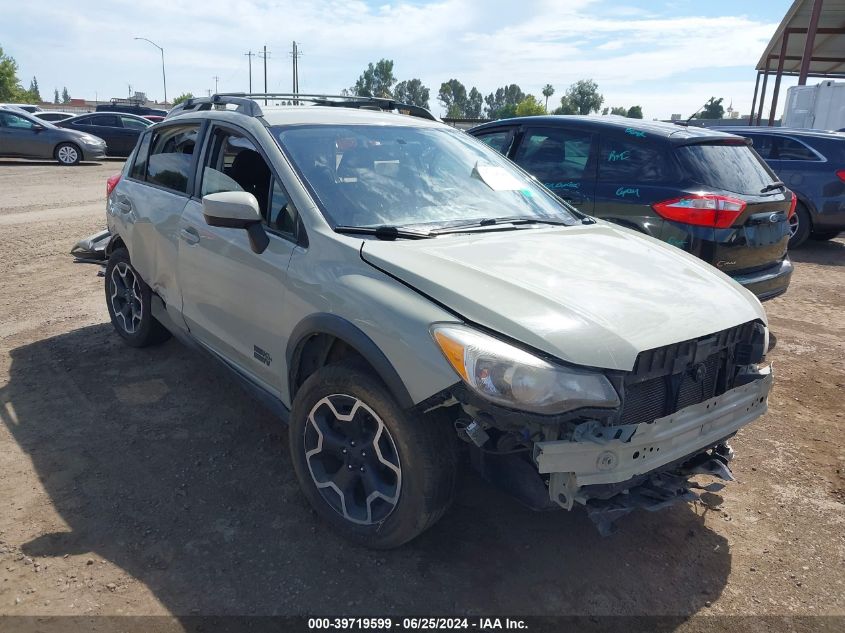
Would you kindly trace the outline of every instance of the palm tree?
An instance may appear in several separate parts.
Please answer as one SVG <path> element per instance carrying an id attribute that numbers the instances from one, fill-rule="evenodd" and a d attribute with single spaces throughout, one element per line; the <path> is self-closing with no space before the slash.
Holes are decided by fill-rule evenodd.
<path id="1" fill-rule="evenodd" d="M 545 109 L 548 113 L 548 99 L 553 95 L 555 91 L 554 87 L 550 84 L 546 84 L 542 90 L 542 94 L 544 95 L 545 99 Z"/>

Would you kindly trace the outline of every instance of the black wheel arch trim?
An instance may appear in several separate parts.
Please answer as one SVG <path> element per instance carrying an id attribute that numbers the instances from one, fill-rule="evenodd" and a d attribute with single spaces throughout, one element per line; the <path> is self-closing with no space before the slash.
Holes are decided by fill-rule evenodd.
<path id="1" fill-rule="evenodd" d="M 402 409 L 412 408 L 415 404 L 395 367 L 371 338 L 354 324 L 340 316 L 329 313 L 317 313 L 309 316 L 302 320 L 294 329 L 287 345 L 286 356 L 288 371 L 288 380 L 291 402 L 294 397 L 296 389 L 296 381 L 301 354 L 305 345 L 312 336 L 323 334 L 333 336 L 342 341 L 359 353 L 371 365 Z"/>

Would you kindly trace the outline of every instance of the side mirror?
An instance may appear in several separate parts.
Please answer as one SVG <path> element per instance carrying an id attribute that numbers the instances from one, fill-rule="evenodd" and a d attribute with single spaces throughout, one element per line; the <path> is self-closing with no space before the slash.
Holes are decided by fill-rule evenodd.
<path id="1" fill-rule="evenodd" d="M 204 218 L 207 224 L 212 226 L 247 230 L 251 248 L 257 254 L 262 254 L 269 244 L 269 239 L 263 227 L 258 203 L 254 195 L 241 191 L 231 191 L 211 194 L 204 196 L 202 200 Z"/>
<path id="2" fill-rule="evenodd" d="M 46 128 L 42 125 L 35 122 L 32 126 L 32 130 L 36 132 L 40 132 L 44 130 Z"/>

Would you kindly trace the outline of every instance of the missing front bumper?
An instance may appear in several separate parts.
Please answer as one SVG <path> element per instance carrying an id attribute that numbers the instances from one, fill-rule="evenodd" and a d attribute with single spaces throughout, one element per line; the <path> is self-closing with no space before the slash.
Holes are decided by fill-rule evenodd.
<path id="1" fill-rule="evenodd" d="M 549 495 L 551 500 L 566 509 L 571 509 L 576 501 L 586 505 L 589 498 L 584 493 L 585 487 L 625 482 L 655 471 L 666 465 L 678 463 L 716 445 L 767 411 L 767 397 L 773 382 L 771 367 L 766 367 L 753 381 L 713 398 L 648 423 L 611 427 L 585 425 L 577 435 L 577 441 L 561 441 L 539 442 L 534 445 L 534 457 L 541 474 L 550 474 Z"/>

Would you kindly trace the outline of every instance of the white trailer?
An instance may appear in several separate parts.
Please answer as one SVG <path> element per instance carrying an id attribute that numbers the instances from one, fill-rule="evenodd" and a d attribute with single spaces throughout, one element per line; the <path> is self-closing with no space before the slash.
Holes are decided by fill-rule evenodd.
<path id="1" fill-rule="evenodd" d="M 822 130 L 840 130 L 845 128 L 845 82 L 824 81 L 816 85 L 808 86 L 793 86 L 788 89 L 785 110 L 782 121 L 783 127 L 815 129 Z"/>

